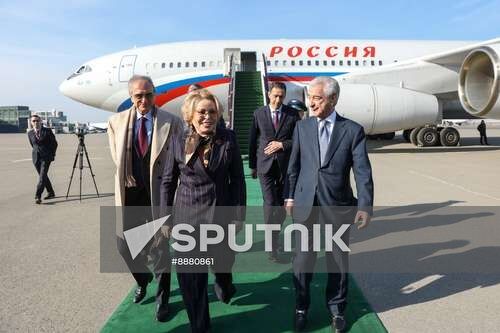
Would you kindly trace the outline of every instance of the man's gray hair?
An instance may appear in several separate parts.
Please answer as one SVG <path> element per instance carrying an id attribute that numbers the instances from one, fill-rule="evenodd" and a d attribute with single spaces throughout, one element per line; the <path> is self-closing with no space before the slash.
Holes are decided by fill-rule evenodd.
<path id="1" fill-rule="evenodd" d="M 313 86 L 322 85 L 324 94 L 328 97 L 333 97 L 331 96 L 336 95 L 338 99 L 338 97 L 340 92 L 340 88 L 338 82 L 334 78 L 325 76 L 319 76 L 315 78 L 310 82 L 309 86 Z"/>
<path id="2" fill-rule="evenodd" d="M 155 92 L 155 87 L 151 77 L 143 75 L 134 75 L 129 79 L 128 83 L 128 87 L 129 93 L 130 95 L 132 92 L 132 85 L 137 81 L 146 81 L 151 84 L 151 85 L 153 88 L 153 92 Z"/>

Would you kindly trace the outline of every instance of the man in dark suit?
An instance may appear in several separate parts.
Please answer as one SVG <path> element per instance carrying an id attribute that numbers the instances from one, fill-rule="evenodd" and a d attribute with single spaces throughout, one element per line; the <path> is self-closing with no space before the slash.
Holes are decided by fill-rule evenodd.
<path id="1" fill-rule="evenodd" d="M 41 196 L 45 188 L 48 194 L 44 199 L 50 199 L 55 197 L 55 193 L 49 178 L 48 176 L 48 172 L 51 162 L 54 160 L 58 144 L 52 131 L 48 128 L 42 127 L 41 118 L 37 115 L 33 115 L 30 120 L 33 127 L 33 129 L 28 132 L 29 141 L 32 147 L 32 157 L 33 163 L 39 175 L 39 179 L 36 190 L 35 199 L 36 204 L 41 204 Z"/>
<path id="2" fill-rule="evenodd" d="M 281 226 L 286 216 L 283 206 L 283 191 L 292 143 L 292 137 L 296 122 L 300 119 L 298 112 L 294 109 L 283 104 L 286 94 L 286 85 L 280 82 L 272 82 L 268 95 L 270 104 L 254 111 L 253 122 L 250 132 L 249 149 L 249 165 L 254 179 L 259 177 L 264 201 L 264 219 L 266 224 L 277 224 Z M 278 261 L 279 233 L 273 231 L 272 244 L 272 251 L 269 257 L 271 261 Z"/>
<path id="3" fill-rule="evenodd" d="M 298 123 L 293 136 L 293 145 L 288 172 L 288 190 L 286 204 L 287 211 L 292 214 L 295 223 L 303 223 L 309 231 L 309 247 L 307 251 L 300 251 L 300 237 L 296 238 L 297 249 L 293 264 L 294 268 L 294 282 L 296 293 L 295 327 L 299 331 L 305 328 L 308 308 L 310 303 L 310 285 L 317 253 L 312 250 L 312 225 L 318 222 L 324 226 L 330 224 L 335 231 L 343 224 L 359 223 L 358 228 L 364 228 L 369 224 L 373 203 L 373 184 L 371 167 L 367 153 L 364 130 L 359 124 L 338 115 L 335 110 L 339 94 L 339 84 L 331 77 L 318 77 L 310 83 L 308 91 L 312 117 Z M 332 328 L 341 333 L 346 327 L 344 316 L 346 305 L 348 285 L 348 254 L 335 247 L 333 251 L 325 253 L 328 275 L 326 294 L 327 306 L 332 316 Z M 351 169 L 354 173 L 358 198 L 354 197 L 350 182 Z M 348 244 L 348 232 L 342 236 L 344 243 Z"/>

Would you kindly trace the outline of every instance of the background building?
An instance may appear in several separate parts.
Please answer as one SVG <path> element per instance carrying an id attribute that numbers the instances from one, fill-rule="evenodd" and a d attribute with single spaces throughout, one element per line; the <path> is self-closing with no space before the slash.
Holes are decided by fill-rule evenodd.
<path id="1" fill-rule="evenodd" d="M 45 126 L 53 129 L 57 133 L 63 132 L 63 128 L 68 126 L 67 117 L 62 111 L 57 111 L 55 108 L 51 111 L 40 111 L 32 112 L 33 115 L 39 115 L 42 120 Z"/>
<path id="2" fill-rule="evenodd" d="M 31 112 L 28 106 L 0 106 L 0 133 L 6 133 L 25 132 L 29 125 L 29 119 Z"/>

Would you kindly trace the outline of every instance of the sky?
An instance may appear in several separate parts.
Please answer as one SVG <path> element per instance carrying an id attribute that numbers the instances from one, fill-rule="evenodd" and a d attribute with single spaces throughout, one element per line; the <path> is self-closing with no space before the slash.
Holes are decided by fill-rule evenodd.
<path id="1" fill-rule="evenodd" d="M 276 1 L 211 1 L 118 1 L 90 0 L 10 1 L 0 0 L 0 69 L 4 79 L 0 81 L 0 105 L 26 105 L 35 111 L 47 111 L 55 109 L 65 112 L 70 121 L 91 122 L 105 122 L 111 113 L 83 105 L 64 96 L 58 90 L 58 85 L 84 62 L 96 57 L 133 47 L 177 41 L 227 39 L 276 39 L 280 38 L 375 39 L 462 40 L 484 40 L 500 37 L 500 1 L 480 0 L 430 1 Z"/>

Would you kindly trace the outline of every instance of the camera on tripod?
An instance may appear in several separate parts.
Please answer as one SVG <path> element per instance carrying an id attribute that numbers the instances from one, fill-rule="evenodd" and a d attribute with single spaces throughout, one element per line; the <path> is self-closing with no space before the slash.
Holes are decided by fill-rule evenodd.
<path id="1" fill-rule="evenodd" d="M 66 195 L 66 198 L 68 198 L 72 181 L 73 180 L 74 172 L 77 167 L 77 161 L 78 163 L 80 185 L 79 190 L 79 197 L 81 202 L 82 194 L 82 171 L 84 168 L 88 168 L 92 177 L 95 189 L 98 197 L 99 197 L 99 193 L 97 187 L 94 174 L 90 162 L 84 140 L 85 136 L 88 132 L 85 127 L 76 126 L 74 132 L 78 136 L 79 142 L 75 156 L 74 162 Z M 86 167 L 84 164 L 84 154 L 87 162 Z"/>
<path id="2" fill-rule="evenodd" d="M 84 137 L 88 132 L 86 128 L 80 127 L 76 127 L 74 131 L 74 134 L 78 136 L 80 138 Z"/>

